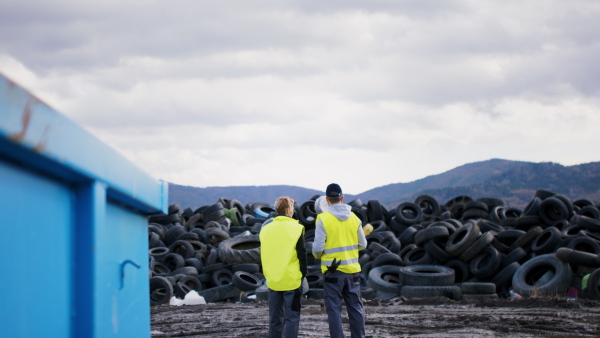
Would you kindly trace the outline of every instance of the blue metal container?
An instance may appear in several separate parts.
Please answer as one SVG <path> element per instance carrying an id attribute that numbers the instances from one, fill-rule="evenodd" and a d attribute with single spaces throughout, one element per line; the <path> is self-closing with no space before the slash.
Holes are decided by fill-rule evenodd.
<path id="1" fill-rule="evenodd" d="M 0 337 L 150 337 L 150 326 L 147 215 L 153 213 L 166 213 L 168 206 L 167 183 L 152 178 L 79 126 L 0 74 L 0 261 Z"/>

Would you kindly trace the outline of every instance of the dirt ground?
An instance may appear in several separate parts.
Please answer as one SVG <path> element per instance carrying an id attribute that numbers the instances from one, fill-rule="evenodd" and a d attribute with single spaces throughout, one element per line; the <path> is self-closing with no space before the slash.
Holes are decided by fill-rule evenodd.
<path id="1" fill-rule="evenodd" d="M 479 337 L 483 336 L 556 337 L 585 337 L 600 336 L 600 302 L 585 300 L 562 300 L 531 298 L 513 301 L 503 300 L 454 301 L 443 298 L 436 299 L 388 300 L 377 299 L 365 302 L 366 324 L 366 337 Z M 158 306 L 151 309 L 151 337 L 268 337 L 268 308 L 266 302 L 246 303 L 218 302 L 204 305 Z M 300 326 L 300 337 L 328 337 L 327 317 L 322 300 L 303 299 Z M 349 336 L 348 320 L 346 316 L 343 320 L 346 335 Z"/>

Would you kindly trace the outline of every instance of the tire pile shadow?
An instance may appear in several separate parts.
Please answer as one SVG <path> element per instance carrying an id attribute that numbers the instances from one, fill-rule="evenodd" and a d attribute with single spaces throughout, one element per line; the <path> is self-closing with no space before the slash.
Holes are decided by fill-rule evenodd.
<path id="1" fill-rule="evenodd" d="M 365 302 L 366 324 L 366 337 L 388 337 L 509 336 L 532 337 L 549 336 L 590 337 L 600 335 L 600 302 L 587 300 L 566 301 L 561 299 L 530 298 L 517 301 L 480 299 L 476 301 L 454 301 L 442 297 L 430 299 L 390 300 L 375 299 Z M 266 302 L 244 303 L 217 302 L 204 305 L 171 306 L 165 305 L 151 307 L 151 337 L 268 337 L 268 306 Z M 326 311 L 322 300 L 303 299 L 300 327 L 300 337 L 329 337 Z M 343 316 L 345 333 L 349 337 L 348 318 Z"/>

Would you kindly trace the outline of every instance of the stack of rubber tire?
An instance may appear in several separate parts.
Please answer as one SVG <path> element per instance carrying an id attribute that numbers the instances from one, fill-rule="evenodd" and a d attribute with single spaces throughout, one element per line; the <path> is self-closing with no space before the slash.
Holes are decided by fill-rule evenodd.
<path id="1" fill-rule="evenodd" d="M 474 200 L 467 196 L 457 196 L 441 206 L 432 196 L 421 195 L 413 202 L 402 203 L 393 211 L 384 211 L 384 219 L 369 220 L 368 208 L 363 208 L 362 217 L 366 217 L 376 230 L 366 238 L 370 244 L 360 257 L 360 263 L 371 287 L 377 292 L 377 296 L 387 297 L 399 295 L 414 299 L 414 285 L 406 284 L 403 277 L 402 267 L 419 266 L 432 276 L 422 280 L 422 287 L 431 287 L 428 291 L 419 290 L 419 297 L 440 297 L 439 285 L 435 281 L 441 267 L 454 269 L 453 285 L 461 288 L 461 292 L 445 291 L 448 298 L 455 299 L 459 293 L 465 299 L 509 297 L 510 289 L 524 297 L 535 296 L 563 296 L 572 286 L 580 290 L 582 277 L 590 273 L 587 285 L 590 299 L 600 299 L 598 284 L 600 277 L 600 212 L 592 201 L 581 199 L 573 201 L 565 196 L 538 189 L 533 199 L 523 210 L 508 206 L 501 199 L 485 198 Z M 389 283 L 398 283 L 393 293 Z M 411 291 L 404 294 L 407 286 Z M 389 277 L 393 272 L 397 277 Z"/>
<path id="2" fill-rule="evenodd" d="M 348 203 L 364 224 L 370 223 L 375 230 L 367 236 L 368 246 L 360 254 L 363 299 L 401 297 L 409 298 L 446 297 L 454 300 L 508 298 L 510 289 L 523 296 L 562 296 L 571 287 L 581 288 L 581 279 L 589 273 L 588 292 L 591 299 L 600 299 L 600 211 L 597 204 L 585 199 L 572 200 L 562 195 L 539 189 L 529 204 L 522 209 L 507 206 L 503 200 L 491 198 L 473 199 L 467 196 L 458 196 L 441 205 L 433 196 L 421 195 L 412 202 L 405 202 L 390 211 L 375 198 L 364 204 L 357 199 Z M 268 203 L 249 203 L 244 206 L 237 200 L 220 198 L 215 204 L 194 209 L 170 205 L 168 215 L 149 217 L 150 273 L 150 298 L 153 305 L 166 304 L 172 296 L 183 298 L 188 291 L 195 290 L 209 302 L 228 300 L 242 301 L 263 300 L 264 278 L 261 272 L 258 234 L 264 222 L 276 214 Z M 316 213 L 315 202 L 320 196 L 316 195 L 304 203 L 295 205 L 294 217 L 305 226 L 305 239 L 308 255 L 307 298 L 323 298 L 323 276 L 320 269 L 320 261 L 312 256 Z"/>
<path id="3" fill-rule="evenodd" d="M 263 284 L 264 277 L 261 273 L 258 231 L 265 220 L 274 215 L 274 210 L 266 203 L 248 203 L 245 207 L 237 200 L 220 198 L 215 204 L 201 207 L 195 210 L 188 208 L 181 210 L 178 205 L 170 205 L 168 215 L 149 217 L 149 233 L 150 295 L 151 305 L 158 305 L 168 303 L 172 296 L 182 299 L 192 290 L 196 291 L 209 302 L 233 299 L 244 301 L 252 300 L 253 291 Z"/>

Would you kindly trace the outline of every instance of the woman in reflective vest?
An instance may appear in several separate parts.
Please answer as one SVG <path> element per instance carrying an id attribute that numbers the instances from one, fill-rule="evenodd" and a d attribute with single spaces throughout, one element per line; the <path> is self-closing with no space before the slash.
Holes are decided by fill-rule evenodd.
<path id="1" fill-rule="evenodd" d="M 279 197 L 275 203 L 275 208 L 278 215 L 269 223 L 265 222 L 259 234 L 261 245 L 261 260 L 263 272 L 269 291 L 269 310 L 270 316 L 269 337 L 282 337 L 285 328 L 285 337 L 298 337 L 301 302 L 301 293 L 302 279 L 306 276 L 307 268 L 306 250 L 304 239 L 304 227 L 297 220 L 293 219 L 294 201 L 288 197 Z"/>

